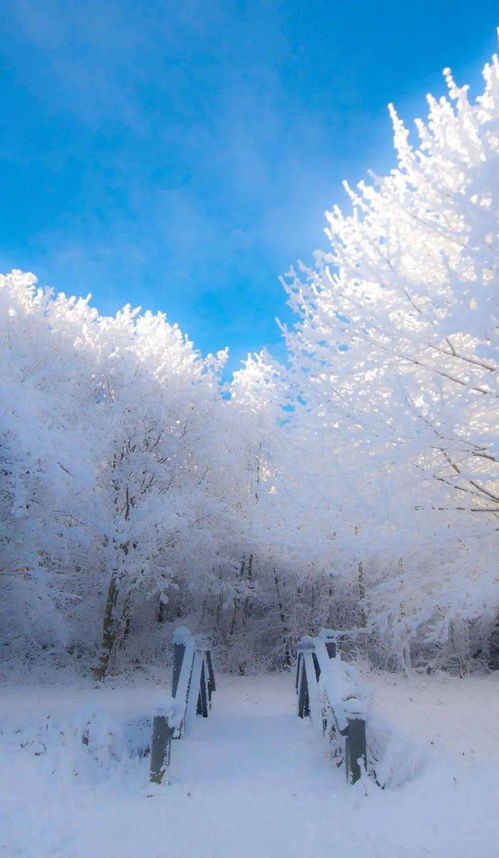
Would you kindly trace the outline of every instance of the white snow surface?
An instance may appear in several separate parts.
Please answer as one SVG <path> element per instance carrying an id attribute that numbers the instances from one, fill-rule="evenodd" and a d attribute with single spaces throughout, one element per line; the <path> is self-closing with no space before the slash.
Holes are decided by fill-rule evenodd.
<path id="1" fill-rule="evenodd" d="M 386 728 L 385 748 L 391 767 L 403 771 L 402 787 L 381 789 L 370 781 L 348 786 L 309 721 L 297 719 L 293 677 L 289 674 L 254 677 L 219 677 L 209 719 L 197 718 L 185 738 L 172 743 L 171 783 L 152 788 L 148 782 L 148 759 L 131 753 L 148 739 L 148 722 L 162 692 L 155 680 L 118 681 L 98 687 L 78 680 L 56 685 L 4 686 L 0 706 L 0 854 L 6 858 L 259 858 L 425 858 L 499 858 L 499 677 L 407 679 L 390 675 L 367 674 L 364 678 L 374 691 L 375 719 Z M 81 736 L 86 730 L 88 745 L 82 745 Z"/>

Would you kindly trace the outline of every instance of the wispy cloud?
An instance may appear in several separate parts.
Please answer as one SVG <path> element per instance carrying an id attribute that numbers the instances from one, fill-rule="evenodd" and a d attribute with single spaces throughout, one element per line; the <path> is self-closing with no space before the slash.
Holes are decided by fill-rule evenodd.
<path id="1" fill-rule="evenodd" d="M 250 0 L 4 0 L 0 22 L 4 75 L 0 93 L 5 108 L 0 120 L 0 139 L 6 207 L 2 260 L 40 270 L 43 277 L 70 291 L 93 292 L 106 309 L 125 301 L 162 308 L 182 323 L 203 347 L 215 348 L 242 341 L 245 326 L 247 349 L 279 339 L 272 317 L 284 314 L 284 297 L 277 279 L 298 256 L 308 259 L 315 246 L 323 244 L 323 211 L 342 198 L 341 179 L 358 180 L 369 166 L 382 172 L 391 161 L 385 101 L 398 99 L 396 89 L 418 91 L 412 68 L 418 69 L 423 55 L 417 29 L 440 50 L 439 37 L 410 12 L 414 36 L 410 44 L 402 36 L 404 22 L 391 12 L 396 0 L 383 0 L 381 6 L 301 0 L 285 3 Z M 473 44 L 477 32 L 455 12 L 451 24 Z"/>

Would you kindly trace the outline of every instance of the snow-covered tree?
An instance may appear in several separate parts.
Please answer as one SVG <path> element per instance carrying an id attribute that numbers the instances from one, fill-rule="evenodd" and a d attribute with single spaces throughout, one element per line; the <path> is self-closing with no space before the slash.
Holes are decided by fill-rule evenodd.
<path id="1" fill-rule="evenodd" d="M 334 505 L 333 520 L 341 522 L 340 552 L 365 576 L 371 564 L 378 588 L 372 596 L 371 621 L 387 635 L 387 623 L 406 628 L 409 638 L 425 623 L 432 625 L 433 640 L 448 640 L 451 623 L 463 617 L 475 619 L 493 607 L 492 594 L 495 573 L 493 545 L 499 507 L 496 435 L 498 396 L 496 378 L 497 356 L 498 68 L 496 57 L 484 70 L 485 90 L 472 104 L 464 87 L 458 88 L 446 70 L 449 98 L 429 99 L 429 121 L 418 121 L 419 147 L 412 146 L 406 129 L 391 108 L 398 165 L 385 179 L 373 176 L 354 190 L 347 187 L 353 211 L 345 216 L 337 206 L 328 214 L 330 250 L 316 253 L 316 267 L 291 272 L 287 284 L 291 305 L 301 318 L 294 330 L 285 332 L 290 355 L 306 408 L 302 410 L 309 438 L 316 437 L 315 454 L 321 461 L 327 449 L 331 499 Z"/>
<path id="2" fill-rule="evenodd" d="M 58 618 L 69 614 L 58 609 L 66 598 L 82 601 L 81 621 L 96 632 L 95 616 L 104 615 L 99 675 L 103 675 L 123 644 L 129 628 L 133 601 L 165 600 L 168 585 L 181 574 L 194 578 L 201 565 L 210 564 L 219 506 L 213 488 L 220 469 L 215 468 L 220 443 L 216 408 L 221 406 L 217 378 L 219 359 L 202 359 L 182 333 L 162 316 L 125 309 L 112 318 L 102 317 L 84 300 L 70 299 L 36 287 L 34 277 L 15 272 L 1 280 L 3 342 L 2 433 L 2 554 L 5 580 L 18 589 L 29 609 L 19 613 L 32 627 L 25 632 L 33 639 L 33 618 L 44 627 L 44 640 L 50 628 L 40 601 L 44 599 Z M 12 630 L 12 606 L 7 598 L 3 602 L 11 616 Z M 19 636 L 23 623 L 15 622 Z"/>

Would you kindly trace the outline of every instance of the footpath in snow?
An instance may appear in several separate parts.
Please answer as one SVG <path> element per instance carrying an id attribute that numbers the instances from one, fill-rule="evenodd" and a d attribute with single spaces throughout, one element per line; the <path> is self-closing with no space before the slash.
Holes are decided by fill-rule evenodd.
<path id="1" fill-rule="evenodd" d="M 149 715 L 158 697 L 158 685 L 153 683 L 82 688 L 69 684 L 60 687 L 5 689 L 0 710 L 0 855 L 10 858 L 241 858 L 394 858 L 499 858 L 499 764 L 431 745 L 436 730 L 420 730 L 420 737 L 394 738 L 394 760 L 419 741 L 425 762 L 413 779 L 398 790 L 381 790 L 370 782 L 347 787 L 342 770 L 337 770 L 308 722 L 296 718 L 293 680 L 290 675 L 220 678 L 209 719 L 198 718 L 186 738 L 174 742 L 170 785 L 151 788 L 147 781 L 148 758 L 130 758 L 117 747 L 114 760 L 103 757 L 90 765 L 75 726 L 81 721 L 82 704 L 98 709 L 105 721 L 119 729 L 131 719 Z M 407 681 L 394 693 L 393 679 L 375 677 L 376 697 L 400 728 L 410 707 Z M 480 711 L 479 695 L 493 699 L 499 688 L 486 677 L 474 681 L 446 680 L 438 693 L 444 699 L 447 686 L 475 696 L 476 716 Z M 425 682 L 418 690 L 431 711 L 434 686 Z M 449 707 L 449 730 L 459 734 L 456 706 Z"/>

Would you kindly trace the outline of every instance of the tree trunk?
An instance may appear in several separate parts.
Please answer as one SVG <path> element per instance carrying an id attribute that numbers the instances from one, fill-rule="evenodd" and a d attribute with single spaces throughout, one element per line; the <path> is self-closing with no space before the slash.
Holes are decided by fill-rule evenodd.
<path id="1" fill-rule="evenodd" d="M 366 597 L 364 573 L 362 560 L 358 565 L 358 582 L 359 604 L 360 613 L 359 622 L 360 627 L 364 629 L 367 627 L 367 615 L 365 607 L 365 601 Z"/>
<path id="2" fill-rule="evenodd" d="M 108 674 L 113 656 L 124 644 L 129 633 L 131 608 L 131 592 L 129 591 L 123 600 L 121 609 L 117 610 L 117 606 L 121 596 L 120 579 L 119 573 L 116 569 L 112 574 L 109 585 L 104 613 L 99 663 L 93 670 L 93 674 L 96 679 L 101 680 Z"/>
<path id="3" fill-rule="evenodd" d="M 289 629 L 287 624 L 283 606 L 279 580 L 276 570 L 274 570 L 274 579 L 277 597 L 277 605 L 281 622 L 284 650 L 284 663 L 288 668 L 292 662 L 290 643 Z"/>
<path id="4" fill-rule="evenodd" d="M 94 668 L 93 672 L 95 679 L 102 680 L 107 673 L 111 656 L 115 645 L 117 629 L 115 618 L 115 611 L 119 593 L 118 576 L 117 570 L 113 570 L 109 584 L 104 613 L 100 657 L 98 666 Z"/>

